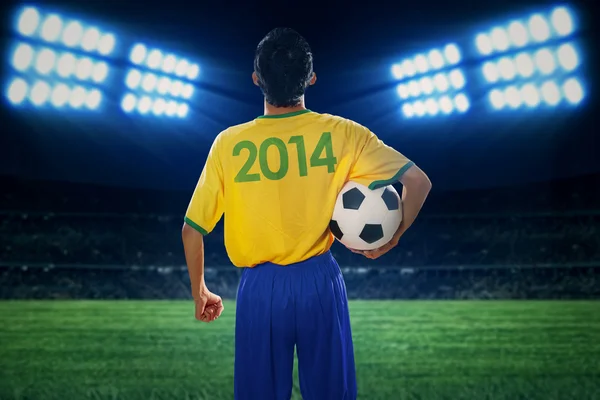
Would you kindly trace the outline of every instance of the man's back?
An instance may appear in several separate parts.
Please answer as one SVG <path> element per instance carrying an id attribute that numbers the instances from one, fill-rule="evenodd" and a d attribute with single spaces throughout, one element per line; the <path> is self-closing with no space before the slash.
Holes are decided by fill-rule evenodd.
<path id="1" fill-rule="evenodd" d="M 276 28 L 258 44 L 254 62 L 253 82 L 263 91 L 265 116 L 222 132 L 215 140 L 187 211 L 182 234 L 196 311 L 196 318 L 205 322 L 215 321 L 224 310 L 222 299 L 207 288 L 204 278 L 204 237 L 225 213 L 225 243 L 230 258 L 235 265 L 243 268 L 236 298 L 234 390 L 236 400 L 289 399 L 292 393 L 294 356 L 297 352 L 300 389 L 304 400 L 355 400 L 357 395 L 353 348 L 346 290 L 341 270 L 329 250 L 334 239 L 328 227 L 338 192 L 349 179 L 374 189 L 400 180 L 403 184 L 403 221 L 390 242 L 375 250 L 361 253 L 370 258 L 375 258 L 390 250 L 415 219 L 431 187 L 425 174 L 397 151 L 387 146 L 365 127 L 346 119 L 307 111 L 304 99 L 305 89 L 316 82 L 310 46 L 302 36 L 289 28 Z"/>
<path id="2" fill-rule="evenodd" d="M 187 221 L 206 233 L 211 230 L 225 212 L 225 243 L 232 262 L 237 266 L 252 266 L 266 262 L 284 265 L 300 262 L 326 252 L 334 239 L 327 228 L 338 193 L 346 181 L 353 180 L 370 187 L 385 185 L 398 180 L 399 175 L 412 164 L 401 154 L 379 141 L 376 136 L 363 126 L 343 118 L 304 110 L 288 114 L 260 117 L 250 122 L 230 128 L 220 134 L 215 141 L 186 215 Z"/>

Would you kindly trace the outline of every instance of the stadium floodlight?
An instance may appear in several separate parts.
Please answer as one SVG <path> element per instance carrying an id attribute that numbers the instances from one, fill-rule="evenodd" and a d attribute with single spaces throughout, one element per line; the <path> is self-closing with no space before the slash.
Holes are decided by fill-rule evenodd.
<path id="1" fill-rule="evenodd" d="M 578 79 L 574 78 L 568 78 L 563 84 L 562 89 L 564 93 L 565 99 L 571 104 L 575 105 L 580 104 L 584 97 L 584 91 L 582 86 Z"/>
<path id="2" fill-rule="evenodd" d="M 491 31 L 479 33 L 475 37 L 475 44 L 478 51 L 482 56 L 487 56 L 495 52 L 499 53 L 503 53 L 511 48 L 522 48 L 546 42 L 552 39 L 567 37 L 575 32 L 575 26 L 571 12 L 567 7 L 555 7 L 551 12 L 533 14 L 522 20 L 514 20 L 506 25 L 494 27 Z"/>
<path id="3" fill-rule="evenodd" d="M 100 39 L 100 31 L 94 27 L 89 27 L 85 32 L 81 41 L 81 47 L 87 52 L 91 52 L 97 49 Z"/>
<path id="4" fill-rule="evenodd" d="M 449 44 L 445 46 L 444 51 L 444 55 L 447 61 L 450 65 L 454 65 L 459 63 L 461 60 L 461 54 L 459 49 L 457 45 L 455 44 Z"/>
<path id="5" fill-rule="evenodd" d="M 147 54 L 147 48 L 142 44 L 136 44 L 132 49 L 130 55 L 130 61 L 134 64 L 139 65 L 143 63 L 146 58 Z"/>
<path id="6" fill-rule="evenodd" d="M 187 71 L 186 75 L 187 79 L 192 80 L 196 80 L 198 77 L 200 73 L 200 68 L 198 64 L 190 64 Z"/>
<path id="7" fill-rule="evenodd" d="M 189 84 L 185 84 L 182 91 L 182 97 L 186 99 L 190 99 L 193 95 L 194 91 L 194 87 L 192 84 L 188 83 Z"/>
<path id="8" fill-rule="evenodd" d="M 394 64 L 392 67 L 392 75 L 393 75 L 395 79 L 399 80 L 403 78 L 404 76 L 402 68 L 402 65 L 398 64 Z"/>
<path id="9" fill-rule="evenodd" d="M 447 115 L 448 114 L 452 113 L 453 109 L 454 109 L 454 105 L 452 101 L 449 96 L 444 96 L 440 98 L 439 103 L 440 109 L 442 113 Z"/>
<path id="10" fill-rule="evenodd" d="M 524 24 L 518 21 L 514 21 L 508 25 L 508 34 L 511 44 L 516 47 L 523 47 L 528 44 L 529 40 L 527 29 Z"/>
<path id="11" fill-rule="evenodd" d="M 148 113 L 150 110 L 152 106 L 152 101 L 150 97 L 148 96 L 142 96 L 139 101 L 138 103 L 138 107 L 137 108 L 139 113 L 143 115 Z"/>
<path id="12" fill-rule="evenodd" d="M 188 114 L 189 110 L 189 106 L 187 104 L 183 103 L 179 105 L 177 109 L 177 116 L 181 118 L 185 118 Z"/>
<path id="13" fill-rule="evenodd" d="M 520 93 L 522 99 L 525 105 L 531 108 L 538 106 L 540 102 L 540 96 L 538 91 L 535 85 L 531 83 L 528 83 L 521 88 Z"/>
<path id="14" fill-rule="evenodd" d="M 89 91 L 86 96 L 85 103 L 86 107 L 91 110 L 96 110 L 99 106 L 101 102 L 102 98 L 102 96 L 99 90 L 95 89 L 94 89 L 90 91 Z"/>
<path id="15" fill-rule="evenodd" d="M 506 103 L 505 100 L 504 93 L 497 89 L 493 89 L 489 94 L 489 99 L 491 104 L 494 109 L 499 110 L 503 109 Z"/>
<path id="16" fill-rule="evenodd" d="M 66 84 L 61 82 L 52 85 L 48 82 L 44 80 L 36 80 L 31 88 L 25 79 L 21 78 L 14 78 L 7 91 L 7 97 L 10 102 L 15 105 L 21 105 L 27 97 L 30 103 L 37 108 L 48 104 L 55 108 L 60 109 L 67 105 L 74 109 L 78 109 L 85 105 L 88 110 L 95 110 L 101 105 L 102 93 L 97 89 L 87 90 L 81 86 L 77 86 L 72 89 Z"/>
<path id="17" fill-rule="evenodd" d="M 425 73 L 429 71 L 429 66 L 427 58 L 422 54 L 420 54 L 415 57 L 414 62 L 418 73 L 423 74 L 421 73 Z"/>
<path id="18" fill-rule="evenodd" d="M 535 63 L 540 72 L 544 75 L 549 75 L 553 73 L 556 68 L 556 64 L 552 52 L 547 48 L 542 48 L 536 52 L 534 57 L 535 59 Z"/>
<path id="19" fill-rule="evenodd" d="M 158 81 L 158 80 L 157 76 L 152 73 L 146 73 L 143 78 L 142 81 L 141 86 L 143 90 L 150 93 L 150 92 L 154 91 L 155 88 Z"/>
<path id="20" fill-rule="evenodd" d="M 402 64 L 402 70 L 405 76 L 409 77 L 413 77 L 416 73 L 416 68 L 414 64 L 411 60 L 405 60 Z"/>
<path id="21" fill-rule="evenodd" d="M 451 114 L 455 109 L 464 112 L 470 108 L 468 96 L 459 92 L 468 84 L 463 69 L 456 66 L 462 62 L 461 52 L 457 44 L 451 43 L 439 49 L 432 49 L 404 60 L 392 66 L 391 71 L 395 78 L 405 80 L 396 87 L 397 94 L 404 102 L 401 110 L 405 118 L 444 115 Z M 454 104 L 457 98 L 460 104 Z"/>
<path id="22" fill-rule="evenodd" d="M 449 90 L 450 85 L 446 74 L 442 73 L 438 73 L 433 77 L 435 88 L 436 88 L 438 92 L 443 93 Z"/>
<path id="23" fill-rule="evenodd" d="M 409 82 L 408 87 L 409 92 L 412 97 L 418 97 L 421 93 L 421 89 L 417 81 L 414 80 Z"/>
<path id="24" fill-rule="evenodd" d="M 44 104 L 49 98 L 51 89 L 48 83 L 44 81 L 37 81 L 33 86 L 29 94 L 30 99 L 31 103 L 36 106 L 40 106 Z"/>
<path id="25" fill-rule="evenodd" d="M 24 36 L 28 37 L 33 36 L 38 29 L 40 22 L 41 18 L 39 12 L 36 8 L 32 7 L 25 7 L 22 11 L 17 21 L 17 29 L 18 33 Z"/>
<path id="26" fill-rule="evenodd" d="M 175 56 L 171 54 L 165 56 L 162 62 L 162 71 L 169 74 L 174 72 L 176 66 L 177 60 Z"/>
<path id="27" fill-rule="evenodd" d="M 466 95 L 462 93 L 459 94 L 454 97 L 454 104 L 457 111 L 461 113 L 465 113 L 470 107 L 470 103 Z"/>
<path id="28" fill-rule="evenodd" d="M 81 108 L 85 102 L 86 98 L 86 90 L 81 86 L 76 86 L 72 91 L 69 99 L 69 103 L 72 108 L 77 109 Z"/>
<path id="29" fill-rule="evenodd" d="M 175 70 L 175 75 L 179 77 L 182 77 L 186 75 L 189 64 L 188 64 L 187 60 L 183 59 L 177 63 Z"/>
<path id="30" fill-rule="evenodd" d="M 79 47 L 86 52 L 97 52 L 105 56 L 111 54 L 116 44 L 116 39 L 114 35 L 110 33 L 102 32 L 96 27 L 85 27 L 79 20 L 66 20 L 60 15 L 53 13 L 49 13 L 42 15 L 38 9 L 34 7 L 25 7 L 18 16 L 16 29 L 18 34 L 24 36 L 34 38 L 53 45 L 61 45 L 70 48 L 75 48 Z"/>
<path id="31" fill-rule="evenodd" d="M 123 98 L 121 102 L 121 108 L 127 113 L 129 113 L 133 111 L 136 107 L 137 100 L 136 96 L 130 93 L 127 93 Z"/>
<path id="32" fill-rule="evenodd" d="M 168 100 L 161 98 L 152 99 L 150 96 L 144 95 L 138 99 L 133 93 L 128 93 L 121 99 L 121 107 L 125 113 L 130 113 L 136 110 L 141 115 L 151 114 L 158 117 L 164 115 L 171 117 L 176 116 L 180 118 L 185 118 L 189 112 L 189 105 L 185 103 L 179 103 L 173 100 Z"/>
<path id="33" fill-rule="evenodd" d="M 425 105 L 426 113 L 431 116 L 436 116 L 439 112 L 439 106 L 436 100 L 432 98 L 430 98 L 425 101 Z"/>
<path id="34" fill-rule="evenodd" d="M 477 35 L 475 40 L 476 46 L 480 54 L 485 56 L 490 55 L 493 51 L 493 46 L 491 38 L 486 34 L 482 33 Z"/>
<path id="35" fill-rule="evenodd" d="M 420 79 L 419 83 L 421 91 L 423 94 L 428 95 L 432 94 L 434 90 L 434 85 L 433 80 L 429 77 L 427 76 Z"/>
<path id="36" fill-rule="evenodd" d="M 74 72 L 77 61 L 76 57 L 71 53 L 64 53 L 59 59 L 57 65 L 57 73 L 60 77 L 67 78 L 71 76 Z"/>
<path id="37" fill-rule="evenodd" d="M 567 36 L 573 33 L 574 27 L 573 19 L 569 10 L 565 7 L 560 6 L 554 9 L 550 17 L 552 25 L 556 33 L 560 36 Z"/>
<path id="38" fill-rule="evenodd" d="M 55 108 L 62 108 L 66 106 L 77 109 L 84 106 L 91 110 L 99 108 L 103 94 L 97 89 L 87 89 L 82 86 L 70 87 L 65 80 L 72 79 L 100 84 L 105 82 L 109 74 L 109 63 L 97 59 L 99 55 L 75 56 L 74 51 L 89 53 L 95 52 L 108 56 L 115 48 L 116 40 L 113 34 L 102 32 L 97 28 L 83 25 L 80 21 L 66 18 L 59 14 L 44 12 L 35 7 L 24 7 L 17 16 L 16 31 L 17 35 L 27 37 L 30 42 L 44 43 L 41 45 L 17 42 L 10 62 L 14 70 L 27 73 L 34 77 L 20 78 L 11 83 L 7 96 L 12 104 L 20 104 L 27 99 L 32 106 L 39 107 L 49 105 Z M 65 47 L 73 51 L 62 51 Z"/>
<path id="39" fill-rule="evenodd" d="M 425 100 L 417 100 L 413 102 L 408 102 L 403 104 L 401 110 L 405 118 L 421 117 L 426 116 L 435 116 L 440 114 L 449 115 L 456 109 L 460 114 L 466 112 L 470 107 L 470 103 L 467 96 L 461 93 L 452 98 L 447 95 L 445 95 L 437 99 L 433 98 L 428 98 Z"/>
<path id="40" fill-rule="evenodd" d="M 547 20 L 540 14 L 536 14 L 531 16 L 528 22 L 529 30 L 531 36 L 535 41 L 540 42 L 544 42 L 549 39 L 551 34 L 549 25 Z"/>
<path id="41" fill-rule="evenodd" d="M 450 82 L 453 88 L 456 89 L 461 89 L 465 86 L 466 82 L 466 80 L 463 73 L 459 69 L 455 69 L 450 72 L 449 76 Z"/>
<path id="42" fill-rule="evenodd" d="M 408 87 L 406 84 L 399 84 L 397 87 L 397 92 L 399 96 L 401 99 L 405 99 L 409 98 L 410 94 Z"/>
<path id="43" fill-rule="evenodd" d="M 157 69 L 162 65 L 163 59 L 162 53 L 158 50 L 154 49 L 149 52 L 148 55 L 146 62 L 148 67 L 151 69 Z"/>
<path id="44" fill-rule="evenodd" d="M 80 80 L 86 80 L 90 78 L 93 70 L 94 64 L 90 58 L 84 57 L 79 60 L 75 72 L 75 76 Z"/>
<path id="45" fill-rule="evenodd" d="M 92 73 L 92 80 L 96 83 L 100 83 L 104 82 L 108 75 L 108 65 L 104 62 L 99 62 L 94 65 Z"/>
<path id="46" fill-rule="evenodd" d="M 425 115 L 426 111 L 425 105 L 423 101 L 419 100 L 413 103 L 413 108 L 416 116 L 421 117 Z"/>
<path id="47" fill-rule="evenodd" d="M 483 74 L 486 81 L 490 83 L 494 83 L 498 81 L 499 79 L 500 74 L 499 73 L 498 68 L 495 63 L 491 62 L 485 62 L 482 69 L 483 70 Z"/>
<path id="48" fill-rule="evenodd" d="M 444 59 L 443 55 L 440 50 L 434 49 L 429 52 L 428 57 L 429 63 L 434 70 L 440 69 L 444 67 Z"/>
<path id="49" fill-rule="evenodd" d="M 182 94 L 183 88 L 183 83 L 180 81 L 175 81 L 171 87 L 171 88 L 170 92 L 173 97 L 178 97 Z"/>
<path id="50" fill-rule="evenodd" d="M 142 75 L 140 71 L 135 69 L 131 69 L 128 73 L 126 77 L 126 85 L 131 89 L 136 89 L 140 84 L 142 79 Z"/>
<path id="51" fill-rule="evenodd" d="M 404 103 L 402 107 L 402 111 L 405 117 L 408 118 L 412 118 L 414 115 L 414 111 L 412 105 L 408 103 Z"/>
<path id="52" fill-rule="evenodd" d="M 100 54 L 105 56 L 111 54 L 116 44 L 116 39 L 114 35 L 110 33 L 104 33 L 106 34 L 102 35 L 98 43 L 97 49 Z"/>
<path id="53" fill-rule="evenodd" d="M 502 52 L 508 49 L 510 45 L 508 33 L 505 29 L 500 27 L 497 27 L 491 30 L 491 39 L 494 49 L 500 52 Z"/>
<path id="54" fill-rule="evenodd" d="M 29 86 L 25 80 L 21 78 L 14 78 L 11 82 L 7 89 L 6 96 L 10 103 L 17 105 L 21 104 L 26 98 L 28 94 Z"/>
<path id="55" fill-rule="evenodd" d="M 33 61 L 34 55 L 34 50 L 30 45 L 26 44 L 19 44 L 16 48 L 12 58 L 12 67 L 21 72 L 26 71 L 31 65 Z"/>
<path id="56" fill-rule="evenodd" d="M 169 78 L 165 77 L 161 77 L 158 82 L 157 89 L 156 89 L 159 94 L 164 95 L 168 94 L 170 91 L 171 84 L 171 80 Z"/>
<path id="57" fill-rule="evenodd" d="M 56 53 L 52 50 L 48 48 L 45 48 L 38 52 L 35 65 L 35 68 L 38 73 L 42 75 L 46 75 L 50 73 L 50 72 L 54 67 L 56 60 Z"/>
<path id="58" fill-rule="evenodd" d="M 509 86 L 505 89 L 504 93 L 504 97 L 508 106 L 514 109 L 516 109 L 520 107 L 522 103 L 522 100 L 520 91 L 514 86 Z"/>
<path id="59" fill-rule="evenodd" d="M 561 103 L 563 99 L 568 103 L 572 105 L 576 105 L 580 104 L 585 96 L 583 86 L 578 78 L 572 77 L 565 80 L 560 87 L 555 80 L 547 80 L 540 87 L 532 82 L 527 83 L 519 88 L 513 85 L 508 86 L 502 91 L 498 89 L 494 89 L 489 92 L 489 100 L 493 108 L 497 110 L 503 109 L 507 105 L 512 109 L 517 109 L 523 106 L 530 108 L 535 108 L 543 104 L 554 107 Z"/>
<path id="60" fill-rule="evenodd" d="M 555 106 L 559 104 L 561 100 L 561 94 L 557 84 L 553 81 L 546 81 L 541 87 L 541 91 L 542 97 L 545 103 L 551 106 Z"/>
<path id="61" fill-rule="evenodd" d="M 63 23 L 61 19 L 58 15 L 54 14 L 49 14 L 44 20 L 41 27 L 41 38 L 47 42 L 54 43 L 59 37 L 61 32 Z"/>
<path id="62" fill-rule="evenodd" d="M 121 107 L 127 114 L 136 109 L 140 115 L 168 116 L 178 116 L 178 109 L 182 104 L 186 104 L 186 111 L 182 115 L 187 116 L 189 111 L 189 104 L 169 99 L 174 98 L 182 100 L 188 100 L 192 98 L 194 93 L 194 85 L 186 81 L 195 80 L 199 75 L 201 69 L 198 65 L 176 55 L 156 48 L 148 47 L 138 42 L 130 49 L 129 60 L 138 67 L 129 71 L 126 76 L 125 83 L 129 90 L 136 92 L 141 92 L 138 99 L 133 92 L 123 98 Z M 149 72 L 140 71 L 145 70 Z"/>
<path id="63" fill-rule="evenodd" d="M 507 57 L 502 57 L 498 62 L 498 69 L 500 77 L 505 80 L 511 80 L 515 78 L 516 74 L 516 69 L 515 64 L 511 58 Z"/>
<path id="64" fill-rule="evenodd" d="M 567 43 L 560 46 L 557 50 L 556 54 L 560 65 L 565 71 L 569 72 L 574 70 L 578 67 L 579 63 L 579 58 L 577 52 L 575 48 L 571 43 Z"/>
<path id="65" fill-rule="evenodd" d="M 69 100 L 70 94 L 70 90 L 67 85 L 63 83 L 59 83 L 53 88 L 51 96 L 51 102 L 54 107 L 60 108 L 67 104 Z"/>
<path id="66" fill-rule="evenodd" d="M 160 116 L 165 112 L 166 108 L 167 105 L 165 100 L 161 98 L 158 98 L 154 103 L 152 109 L 152 111 L 155 116 Z"/>
<path id="67" fill-rule="evenodd" d="M 83 26 L 77 21 L 70 21 L 66 26 L 63 31 L 62 37 L 62 41 L 65 46 L 70 47 L 75 47 L 79 45 L 83 36 Z"/>
<path id="68" fill-rule="evenodd" d="M 518 54 L 515 58 L 515 64 L 517 72 L 521 77 L 525 78 L 529 78 L 534 74 L 535 68 L 534 63 L 532 57 L 527 53 L 523 52 Z"/>
<path id="69" fill-rule="evenodd" d="M 178 103 L 173 100 L 172 100 L 167 103 L 167 106 L 165 114 L 170 117 L 175 116 L 177 112 Z"/>
<path id="70" fill-rule="evenodd" d="M 500 78 L 504 81 L 525 80 L 520 86 L 511 85 L 502 89 L 494 89 L 488 93 L 492 108 L 498 110 L 507 107 L 514 109 L 522 107 L 535 108 L 543 104 L 552 108 L 563 102 L 573 105 L 579 105 L 585 95 L 583 86 L 579 78 L 571 76 L 562 77 L 579 69 L 581 61 L 576 44 L 565 40 L 574 33 L 576 28 L 572 13 L 569 8 L 560 6 L 546 12 L 533 14 L 522 20 L 513 20 L 505 28 L 508 35 L 509 47 L 505 46 L 503 27 L 494 28 L 491 32 L 478 34 L 474 39 L 480 54 L 487 55 L 495 52 L 504 54 L 509 48 L 518 49 L 537 47 L 532 50 L 520 51 L 516 56 L 499 54 L 496 59 L 483 61 L 482 68 L 483 77 L 490 84 L 496 84 Z M 543 76 L 546 80 L 540 84 L 532 78 L 538 79 Z M 545 42 L 555 39 L 557 44 Z M 490 45 L 496 47 L 490 51 Z"/>

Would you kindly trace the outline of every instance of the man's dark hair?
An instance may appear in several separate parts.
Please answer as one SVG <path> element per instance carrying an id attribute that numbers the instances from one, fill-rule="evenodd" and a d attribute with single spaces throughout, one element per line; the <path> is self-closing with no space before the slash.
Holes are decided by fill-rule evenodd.
<path id="1" fill-rule="evenodd" d="M 313 58 L 311 50 L 305 39 L 297 32 L 289 28 L 275 28 L 262 39 L 257 48 L 254 61 L 254 69 L 258 77 L 258 83 L 265 97 L 268 104 L 277 107 L 292 107 L 298 105 L 308 86 L 313 74 Z"/>

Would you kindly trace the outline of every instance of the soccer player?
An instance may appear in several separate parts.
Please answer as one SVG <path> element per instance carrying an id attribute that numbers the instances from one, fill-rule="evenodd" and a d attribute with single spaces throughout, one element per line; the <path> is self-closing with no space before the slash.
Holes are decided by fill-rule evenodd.
<path id="1" fill-rule="evenodd" d="M 182 235 L 196 309 L 196 318 L 205 322 L 215 321 L 223 311 L 222 299 L 208 289 L 204 277 L 204 255 L 203 236 L 208 234 L 225 213 L 225 245 L 232 263 L 243 270 L 238 290 L 236 308 L 234 385 L 235 398 L 239 400 L 281 400 L 291 398 L 294 347 L 298 355 L 300 389 L 304 400 L 349 400 L 357 397 L 353 348 L 345 284 L 339 267 L 329 250 L 334 239 L 328 227 L 338 193 L 346 182 L 351 180 L 373 188 L 388 185 L 400 181 L 403 185 L 403 220 L 392 241 L 378 250 L 358 252 L 373 260 L 389 251 L 415 220 L 431 188 L 431 183 L 425 174 L 402 154 L 387 146 L 365 127 L 341 117 L 313 112 L 305 108 L 305 89 L 316 82 L 311 50 L 304 38 L 291 29 L 279 28 L 267 34 L 257 47 L 252 78 L 264 95 L 264 114 L 253 121 L 224 130 L 215 139 L 186 213 Z"/>

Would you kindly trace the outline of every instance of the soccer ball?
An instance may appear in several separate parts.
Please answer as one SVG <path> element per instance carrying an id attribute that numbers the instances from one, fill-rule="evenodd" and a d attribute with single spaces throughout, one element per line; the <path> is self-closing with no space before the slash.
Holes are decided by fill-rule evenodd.
<path id="1" fill-rule="evenodd" d="M 345 184 L 338 196 L 330 224 L 330 230 L 337 239 L 348 248 L 356 250 L 372 250 L 380 247 L 390 241 L 400 225 L 402 218 L 402 203 L 397 191 L 390 185 L 379 189 L 371 190 L 365 186 L 351 181 Z"/>

